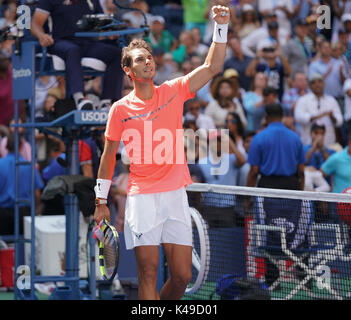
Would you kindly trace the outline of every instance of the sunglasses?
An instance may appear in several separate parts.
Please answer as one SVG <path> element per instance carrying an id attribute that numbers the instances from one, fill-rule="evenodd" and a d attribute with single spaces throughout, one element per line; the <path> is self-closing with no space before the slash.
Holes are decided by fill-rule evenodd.
<path id="1" fill-rule="evenodd" d="M 267 48 L 263 48 L 263 52 L 268 52 L 266 53 L 273 52 L 275 51 L 275 48 L 271 47 Z"/>
<path id="2" fill-rule="evenodd" d="M 227 124 L 229 123 L 236 124 L 237 122 L 237 120 L 235 119 L 231 119 L 233 120 L 225 120 L 226 125 Z"/>

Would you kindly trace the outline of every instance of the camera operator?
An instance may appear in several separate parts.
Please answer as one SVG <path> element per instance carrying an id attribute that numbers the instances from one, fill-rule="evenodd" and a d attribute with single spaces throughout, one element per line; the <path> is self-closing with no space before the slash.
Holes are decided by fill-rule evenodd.
<path id="1" fill-rule="evenodd" d="M 84 15 L 91 14 L 104 13 L 103 12 L 98 0 L 77 1 L 67 0 L 63 1 L 57 0 L 39 0 L 32 19 L 31 32 L 38 40 L 43 47 L 48 47 L 48 52 L 58 56 L 65 60 L 68 86 L 71 94 L 75 101 L 77 109 L 93 109 L 93 103 L 84 98 L 83 71 L 81 64 L 81 57 L 88 57 L 95 58 L 104 62 L 107 66 L 104 78 L 103 86 L 103 90 L 101 95 L 100 108 L 108 108 L 112 102 L 121 98 L 123 72 L 120 65 L 121 53 L 121 49 L 117 46 L 109 44 L 89 38 L 77 38 L 73 35 L 78 31 L 77 22 Z M 52 20 L 52 35 L 44 32 L 44 25 L 50 16 Z"/>

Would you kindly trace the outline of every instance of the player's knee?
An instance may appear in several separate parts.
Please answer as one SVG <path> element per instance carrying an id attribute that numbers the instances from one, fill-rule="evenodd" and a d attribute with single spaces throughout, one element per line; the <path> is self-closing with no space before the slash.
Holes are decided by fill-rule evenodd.
<path id="1" fill-rule="evenodd" d="M 141 281 L 149 283 L 156 282 L 157 280 L 157 266 L 149 265 L 147 266 L 139 266 L 139 281 Z"/>
<path id="2" fill-rule="evenodd" d="M 191 270 L 187 271 L 183 271 L 178 273 L 173 276 L 172 277 L 172 281 L 175 286 L 180 287 L 186 287 L 191 280 L 192 277 Z"/>

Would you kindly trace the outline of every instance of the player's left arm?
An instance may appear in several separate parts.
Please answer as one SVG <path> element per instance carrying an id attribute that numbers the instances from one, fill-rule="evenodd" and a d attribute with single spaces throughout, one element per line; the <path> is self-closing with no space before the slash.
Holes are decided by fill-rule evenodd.
<path id="1" fill-rule="evenodd" d="M 227 41 L 227 35 L 228 25 L 230 18 L 230 11 L 228 7 L 222 6 L 215 6 L 212 8 L 213 14 L 213 18 L 215 22 L 213 41 L 210 48 L 205 61 L 203 65 L 197 68 L 190 73 L 189 78 L 189 86 L 190 92 L 195 92 L 201 88 L 210 80 L 217 74 L 221 72 L 223 68 L 225 58 Z"/>

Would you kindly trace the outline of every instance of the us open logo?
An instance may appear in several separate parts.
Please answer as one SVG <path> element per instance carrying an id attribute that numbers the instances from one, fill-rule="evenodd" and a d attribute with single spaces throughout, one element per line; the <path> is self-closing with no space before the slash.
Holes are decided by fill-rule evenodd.
<path id="1" fill-rule="evenodd" d="M 106 122 L 108 118 L 108 114 L 107 112 L 91 111 L 82 111 L 81 114 L 81 120 L 85 122 L 99 122 L 104 123 Z"/>

